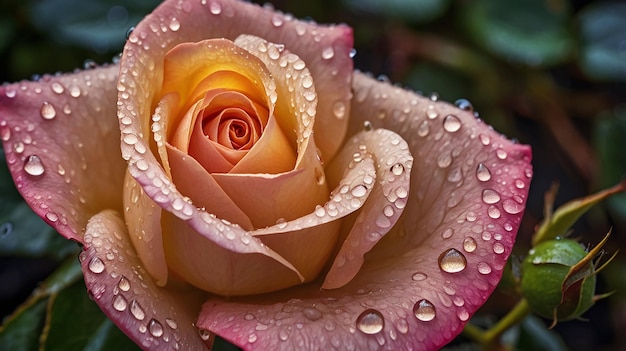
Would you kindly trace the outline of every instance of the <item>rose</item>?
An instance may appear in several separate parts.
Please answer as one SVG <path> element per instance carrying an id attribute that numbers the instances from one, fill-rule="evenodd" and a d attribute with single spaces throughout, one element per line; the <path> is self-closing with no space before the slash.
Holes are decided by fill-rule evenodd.
<path id="1" fill-rule="evenodd" d="M 280 13 L 239 2 L 210 0 L 197 2 L 166 2 L 137 26 L 127 43 L 120 65 L 4 86 L 0 92 L 0 133 L 8 163 L 18 187 L 33 209 L 65 236 L 85 245 L 81 258 L 87 287 L 103 310 L 135 341 L 145 348 L 201 349 L 213 331 L 245 349 L 319 349 L 438 348 L 456 335 L 497 284 L 520 221 L 530 177 L 529 148 L 506 141 L 468 112 L 350 71 L 350 31 L 346 26 L 326 27 L 296 21 Z M 224 222 L 209 214 L 225 210 L 219 217 L 234 216 L 227 207 L 229 198 L 249 217 L 258 210 L 273 211 L 241 195 L 217 196 L 210 201 L 197 198 L 197 188 L 216 190 L 206 174 L 199 182 L 190 183 L 188 158 L 200 159 L 202 152 L 171 158 L 178 151 L 164 144 L 166 140 L 180 151 L 189 137 L 174 145 L 169 131 L 181 126 L 189 107 L 200 100 L 184 98 L 186 85 L 176 85 L 166 79 L 168 53 L 184 51 L 185 45 L 209 45 L 202 40 L 223 37 L 239 41 L 239 53 L 271 73 L 279 99 L 294 99 L 294 104 L 275 108 L 275 113 L 294 129 L 281 128 L 297 156 L 308 159 L 299 172 L 314 176 L 291 187 L 289 197 L 278 196 L 271 200 L 309 208 L 305 213 L 292 214 L 290 206 L 281 207 L 287 219 L 269 227 L 283 214 L 261 215 L 262 225 Z M 260 45 L 279 60 L 288 56 L 287 63 L 307 70 L 294 79 L 293 93 L 285 76 L 270 71 L 277 66 L 263 61 Z M 252 183 L 238 175 L 241 187 L 264 202 L 271 183 L 256 175 Z M 234 281 L 220 284 L 220 267 L 257 281 L 241 286 Z M 294 193 L 300 185 L 329 187 L 322 200 Z M 271 82 L 258 89 L 239 89 L 249 99 L 260 91 L 271 116 Z M 180 282 L 180 278 L 215 293 L 207 295 Z M 252 119 L 239 94 L 234 105 Z M 326 166 L 319 164 L 313 145 L 318 147 Z M 311 112 L 316 119 L 307 124 L 302 115 Z M 310 104 L 312 91 L 317 93 L 317 106 Z M 318 229 L 342 225 L 340 232 Z M 216 294 L 243 295 L 228 300 Z M 122 137 L 121 160 L 117 116 Z M 205 88 L 200 95 L 210 101 Z M 253 203 L 252 211 L 240 208 Z M 191 113 L 202 121 L 207 116 Z M 240 124 L 233 133 L 247 128 Z M 255 276 L 268 273 L 263 280 Z M 256 294 L 281 289 L 271 294 Z"/>

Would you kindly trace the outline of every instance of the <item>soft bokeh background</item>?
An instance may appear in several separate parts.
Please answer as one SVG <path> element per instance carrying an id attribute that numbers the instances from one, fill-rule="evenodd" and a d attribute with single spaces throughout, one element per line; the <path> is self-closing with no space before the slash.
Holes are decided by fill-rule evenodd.
<path id="1" fill-rule="evenodd" d="M 533 147 L 535 175 L 524 222 L 520 231 L 517 252 L 521 257 L 528 247 L 533 228 L 543 217 L 543 195 L 555 181 L 560 184 L 556 205 L 618 183 L 626 172 L 626 6 L 622 1 L 551 0 L 338 0 L 304 1 L 273 0 L 273 6 L 300 18 L 310 18 L 322 23 L 346 22 L 355 29 L 355 67 L 428 95 L 436 91 L 443 100 L 469 99 L 480 117 L 508 136 Z M 0 316 L 7 316 L 39 286 L 12 327 L 0 332 L 0 349 L 10 343 L 14 350 L 37 350 L 46 306 L 50 312 L 50 337 L 45 339 L 45 349 L 62 346 L 64 350 L 105 349 L 125 345 L 114 328 L 86 296 L 75 262 L 77 246 L 64 240 L 31 214 L 13 187 L 0 152 Z M 35 78 L 40 74 L 70 71 L 112 61 L 121 50 L 127 31 L 160 2 L 155 0 L 21 0 L 0 0 L 0 83 Z M 626 256 L 622 253 L 599 277 L 598 293 L 615 292 L 610 298 L 600 301 L 585 316 L 589 321 L 563 322 L 550 332 L 545 327 L 550 322 L 532 317 L 506 336 L 517 349 L 535 350 L 543 342 L 545 350 L 626 350 Z M 586 244 L 596 244 L 612 226 L 614 232 L 605 250 L 611 253 L 626 245 L 626 196 L 622 193 L 593 208 L 574 228 L 571 235 Z M 482 325 L 493 323 L 514 304 L 516 297 L 508 293 L 496 293 L 473 320 Z M 458 338 L 449 349 L 472 349 L 465 339 Z M 62 344 L 64 337 L 82 335 L 77 342 Z M 24 332 L 22 343 L 14 338 L 15 327 Z M 47 276 L 61 265 L 62 274 L 51 278 Z M 87 318 L 88 322 L 73 324 L 69 320 Z"/>

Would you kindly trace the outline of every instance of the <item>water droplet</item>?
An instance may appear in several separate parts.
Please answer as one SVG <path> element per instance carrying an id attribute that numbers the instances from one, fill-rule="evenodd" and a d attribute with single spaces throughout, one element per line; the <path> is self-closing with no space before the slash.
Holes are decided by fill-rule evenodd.
<path id="1" fill-rule="evenodd" d="M 525 187 L 525 183 L 521 180 L 520 179 L 516 179 L 514 182 L 515 186 L 519 189 L 523 189 Z"/>
<path id="2" fill-rule="evenodd" d="M 481 142 L 484 146 L 488 146 L 490 143 L 490 138 L 489 136 L 484 134 L 480 134 L 479 137 Z"/>
<path id="3" fill-rule="evenodd" d="M 460 320 L 464 322 L 468 320 L 469 318 L 469 314 L 466 309 L 462 309 L 457 312 L 457 316 L 459 319 Z"/>
<path id="4" fill-rule="evenodd" d="M 366 186 L 362 185 L 357 185 L 351 189 L 351 194 L 356 197 L 361 197 L 367 194 L 367 190 Z"/>
<path id="5" fill-rule="evenodd" d="M 69 89 L 70 95 L 75 98 L 76 98 L 80 97 L 81 93 L 81 91 L 79 87 L 77 86 L 71 86 Z"/>
<path id="6" fill-rule="evenodd" d="M 174 32 L 178 31 L 180 28 L 180 22 L 174 17 L 172 17 L 169 24 L 169 28 Z"/>
<path id="7" fill-rule="evenodd" d="M 448 228 L 444 230 L 441 235 L 443 239 L 449 239 L 454 234 L 454 230 L 450 228 Z"/>
<path id="8" fill-rule="evenodd" d="M 215 15 L 219 15 L 222 11 L 222 7 L 221 7 L 220 3 L 216 2 L 211 2 L 209 6 L 209 10 L 211 14 Z"/>
<path id="9" fill-rule="evenodd" d="M 423 321 L 430 321 L 434 319 L 436 315 L 436 310 L 434 305 L 429 301 L 425 299 L 421 299 L 414 305 L 413 310 L 415 316 L 418 320 Z"/>
<path id="10" fill-rule="evenodd" d="M 88 265 L 89 270 L 94 273 L 98 274 L 103 272 L 105 268 L 104 262 L 99 258 L 97 257 L 93 257 L 90 261 Z"/>
<path id="11" fill-rule="evenodd" d="M 40 112 L 41 117 L 46 120 L 51 120 L 55 118 L 56 116 L 56 110 L 54 106 L 50 103 L 46 101 L 47 102 L 43 102 Z"/>
<path id="12" fill-rule="evenodd" d="M 141 305 L 136 300 L 132 300 L 130 306 L 130 311 L 134 318 L 135 318 L 140 321 L 145 319 L 145 312 Z"/>
<path id="13" fill-rule="evenodd" d="M 496 242 L 495 244 L 494 242 L 493 249 L 494 253 L 499 254 L 505 253 L 504 252 L 505 250 L 504 245 L 498 242 Z"/>
<path id="14" fill-rule="evenodd" d="M 322 313 L 318 309 L 312 308 L 304 308 L 303 311 L 302 311 L 306 318 L 312 321 L 314 321 L 318 320 L 322 317 Z"/>
<path id="15" fill-rule="evenodd" d="M 426 279 L 427 277 L 428 276 L 424 273 L 418 272 L 412 275 L 412 280 L 417 281 L 422 281 Z"/>
<path id="16" fill-rule="evenodd" d="M 497 219 L 500 218 L 501 214 L 499 209 L 495 206 L 493 205 L 488 208 L 488 216 L 493 219 Z"/>
<path id="17" fill-rule="evenodd" d="M 51 88 L 53 92 L 57 94 L 61 94 L 64 92 L 64 88 L 60 83 L 56 82 L 55 82 L 51 84 Z"/>
<path id="18" fill-rule="evenodd" d="M 325 48 L 322 52 L 322 58 L 328 60 L 328 59 L 332 59 L 334 56 L 334 50 L 332 46 Z"/>
<path id="19" fill-rule="evenodd" d="M 257 339 L 257 335 L 253 333 L 248 336 L 248 342 L 250 343 L 254 343 Z"/>
<path id="20" fill-rule="evenodd" d="M 349 57 L 352 58 L 354 58 L 356 56 L 357 52 L 358 51 L 354 48 L 352 48 L 349 53 Z"/>
<path id="21" fill-rule="evenodd" d="M 345 103 L 342 101 L 336 101 L 333 106 L 333 113 L 336 118 L 341 119 L 345 117 L 346 107 Z"/>
<path id="22" fill-rule="evenodd" d="M 423 120 L 425 121 L 422 121 L 418 128 L 417 133 L 420 137 L 424 137 L 428 135 L 429 131 L 429 125 L 427 120 Z"/>
<path id="23" fill-rule="evenodd" d="M 482 199 L 484 203 L 489 204 L 494 204 L 500 201 L 501 198 L 499 193 L 496 191 L 492 189 L 484 189 L 482 193 Z"/>
<path id="24" fill-rule="evenodd" d="M 450 132 L 454 132 L 458 131 L 461 127 L 461 122 L 458 117 L 457 117 L 453 115 L 449 115 L 444 118 L 443 122 L 443 126 L 446 131 Z"/>
<path id="25" fill-rule="evenodd" d="M 112 303 L 114 309 L 120 312 L 125 311 L 128 305 L 127 301 L 122 295 L 118 295 L 116 296 L 115 296 Z"/>
<path id="26" fill-rule="evenodd" d="M 517 214 L 523 211 L 523 206 L 515 201 L 511 199 L 507 199 L 505 200 L 504 200 L 502 205 L 504 210 L 505 211 L 510 214 Z"/>
<path id="27" fill-rule="evenodd" d="M 431 93 L 429 97 L 431 101 L 438 101 L 439 99 L 439 94 L 435 92 Z"/>
<path id="28" fill-rule="evenodd" d="M 23 170 L 28 174 L 32 176 L 40 176 L 44 174 L 45 170 L 45 169 L 41 160 L 37 155 L 31 155 L 29 156 L 28 156 L 25 163 L 24 162 Z"/>
<path id="29" fill-rule="evenodd" d="M 16 96 L 17 92 L 15 89 L 8 89 L 5 91 L 5 95 L 9 98 L 14 98 Z"/>
<path id="30" fill-rule="evenodd" d="M 497 157 L 502 160 L 503 160 L 507 158 L 507 153 L 506 151 L 502 149 L 498 149 L 496 152 Z"/>
<path id="31" fill-rule="evenodd" d="M 491 179 L 491 173 L 488 167 L 482 163 L 479 163 L 477 167 L 476 174 L 477 179 L 482 182 L 485 182 Z"/>
<path id="32" fill-rule="evenodd" d="M 279 27 L 283 25 L 283 19 L 280 15 L 276 14 L 278 15 L 274 15 L 271 20 L 272 25 L 276 27 Z"/>
<path id="33" fill-rule="evenodd" d="M 459 108 L 466 111 L 473 111 L 473 107 L 471 103 L 466 99 L 457 99 L 454 104 Z"/>
<path id="34" fill-rule="evenodd" d="M 405 169 L 402 163 L 396 163 L 391 167 L 391 171 L 394 175 L 399 176 L 403 173 Z"/>
<path id="35" fill-rule="evenodd" d="M 121 290 L 126 292 L 130 290 L 130 283 L 128 279 L 124 276 L 123 277 L 123 274 L 118 283 L 118 288 Z"/>
<path id="36" fill-rule="evenodd" d="M 382 315 L 379 311 L 372 309 L 367 309 L 358 316 L 356 322 L 356 327 L 362 332 L 366 334 L 376 334 L 383 330 L 384 324 L 384 320 Z"/>
<path id="37" fill-rule="evenodd" d="M 477 244 L 475 240 L 471 237 L 467 237 L 464 239 L 463 246 L 464 250 L 469 253 L 473 252 L 477 248 Z"/>
<path id="38" fill-rule="evenodd" d="M 148 329 L 151 335 L 155 337 L 160 337 L 163 335 L 164 331 L 162 324 L 156 320 L 155 319 L 151 319 L 148 325 Z"/>
<path id="39" fill-rule="evenodd" d="M 455 273 L 463 271 L 466 267 L 467 263 L 465 256 L 457 250 L 452 248 L 442 253 L 439 257 L 439 266 L 444 272 L 451 273 Z"/>
<path id="40" fill-rule="evenodd" d="M 479 262 L 477 267 L 479 272 L 480 273 L 485 275 L 491 273 L 492 270 L 490 266 L 485 262 Z"/>
<path id="41" fill-rule="evenodd" d="M 128 40 L 133 31 L 134 31 L 135 27 L 133 26 L 131 26 L 131 28 L 130 26 L 126 32 L 126 39 Z"/>
<path id="42" fill-rule="evenodd" d="M 204 329 L 200 329 L 198 330 L 199 336 L 200 336 L 202 340 L 207 341 L 211 336 L 211 332 L 208 330 Z"/>
<path id="43" fill-rule="evenodd" d="M 437 159 L 437 165 L 441 168 L 446 168 L 452 164 L 453 159 L 451 154 L 446 152 L 446 153 L 441 154 Z"/>

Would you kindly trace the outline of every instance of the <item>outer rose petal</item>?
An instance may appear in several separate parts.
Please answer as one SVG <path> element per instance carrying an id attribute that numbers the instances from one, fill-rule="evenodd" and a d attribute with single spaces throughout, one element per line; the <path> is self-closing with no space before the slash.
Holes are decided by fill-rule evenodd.
<path id="1" fill-rule="evenodd" d="M 147 275 L 133 249 L 124 223 L 117 212 L 108 210 L 95 215 L 87 225 L 85 236 L 85 247 L 80 257 L 87 287 L 90 293 L 101 308 L 128 336 L 144 349 L 157 350 L 204 350 L 208 347 L 201 339 L 193 323 L 202 298 L 196 291 L 183 287 L 166 289 L 157 287 Z M 207 340 L 209 335 L 205 334 Z"/>
<path id="2" fill-rule="evenodd" d="M 45 76 L 37 82 L 22 82 L 0 87 L 0 134 L 8 165 L 18 189 L 34 211 L 67 238 L 82 241 L 82 229 L 92 215 L 106 208 L 121 210 L 122 188 L 125 164 L 120 158 L 119 131 L 115 113 L 115 81 L 119 67 L 113 66 L 58 76 Z"/>
<path id="3" fill-rule="evenodd" d="M 440 348 L 458 334 L 472 315 L 486 300 L 497 284 L 512 247 L 523 212 L 531 176 L 530 151 L 527 146 L 513 144 L 467 112 L 445 103 L 436 102 L 356 73 L 354 83 L 355 99 L 352 106 L 352 131 L 360 129 L 366 119 L 374 126 L 394 130 L 407 140 L 414 162 L 409 195 L 404 214 L 391 232 L 370 251 L 363 266 L 353 281 L 338 289 L 322 291 L 314 284 L 296 287 L 270 296 L 228 301 L 212 297 L 204 306 L 197 325 L 222 336 L 247 350 L 335 349 L 345 350 L 432 350 Z"/>

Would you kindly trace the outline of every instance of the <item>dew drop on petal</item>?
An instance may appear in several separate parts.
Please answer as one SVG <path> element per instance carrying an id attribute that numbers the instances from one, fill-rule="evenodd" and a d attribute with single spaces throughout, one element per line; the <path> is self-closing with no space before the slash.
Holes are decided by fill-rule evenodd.
<path id="1" fill-rule="evenodd" d="M 440 255 L 438 260 L 440 269 L 445 272 L 450 273 L 457 273 L 462 271 L 466 268 L 467 262 L 465 257 L 462 253 L 457 250 L 452 248 L 444 252 Z"/>
<path id="2" fill-rule="evenodd" d="M 98 274 L 103 272 L 105 268 L 104 262 L 99 258 L 97 257 L 93 257 L 90 261 L 88 265 L 89 270 L 94 273 Z"/>
<path id="3" fill-rule="evenodd" d="M 346 107 L 345 103 L 342 101 L 338 101 L 334 103 L 333 108 L 333 113 L 336 118 L 341 119 L 345 117 Z"/>
<path id="4" fill-rule="evenodd" d="M 169 28 L 174 32 L 178 31 L 180 28 L 180 22 L 174 17 L 172 17 L 169 24 Z"/>
<path id="5" fill-rule="evenodd" d="M 356 320 L 356 325 L 357 329 L 366 334 L 376 334 L 382 331 L 384 326 L 384 319 L 382 315 L 379 311 L 372 309 L 367 309 L 358 316 Z"/>
<path id="6" fill-rule="evenodd" d="M 449 115 L 444 118 L 443 122 L 443 126 L 446 131 L 450 132 L 454 132 L 458 131 L 461 127 L 461 122 L 458 117 L 457 117 L 453 115 Z"/>
<path id="7" fill-rule="evenodd" d="M 524 209 L 522 205 L 515 201 L 511 199 L 505 199 L 502 204 L 504 211 L 510 214 L 517 214 L 521 212 Z"/>
<path id="8" fill-rule="evenodd" d="M 312 308 L 306 308 L 302 311 L 306 318 L 312 321 L 315 321 L 320 319 L 321 317 L 322 319 L 322 313 L 318 309 Z"/>
<path id="9" fill-rule="evenodd" d="M 417 281 L 422 281 L 426 279 L 427 277 L 428 276 L 424 273 L 419 272 L 412 274 L 412 280 Z"/>
<path id="10" fill-rule="evenodd" d="M 205 341 L 209 340 L 210 336 L 211 338 L 211 333 L 209 330 L 203 329 L 199 329 L 198 332 L 201 339 Z"/>
<path id="11" fill-rule="evenodd" d="M 140 321 L 145 319 L 145 312 L 142 306 L 136 300 L 132 300 L 130 304 L 130 311 L 134 318 L 135 318 Z"/>
<path id="12" fill-rule="evenodd" d="M 429 301 L 425 299 L 421 299 L 413 306 L 413 311 L 416 318 L 421 321 L 430 321 L 434 319 L 436 315 L 436 310 L 434 305 Z"/>
<path id="13" fill-rule="evenodd" d="M 112 302 L 113 306 L 114 309 L 120 312 L 125 311 L 128 305 L 127 300 L 121 295 L 116 295 Z"/>
<path id="14" fill-rule="evenodd" d="M 64 91 L 64 86 L 57 82 L 53 83 L 52 82 L 51 88 L 54 93 L 58 94 L 62 94 Z"/>
<path id="15" fill-rule="evenodd" d="M 479 262 L 477 267 L 480 274 L 487 274 L 491 273 L 492 270 L 490 266 L 485 262 Z"/>
<path id="16" fill-rule="evenodd" d="M 482 163 L 479 163 L 477 167 L 476 174 L 477 179 L 482 182 L 485 182 L 491 179 L 491 173 L 488 167 Z"/>
<path id="17" fill-rule="evenodd" d="M 457 99 L 454 104 L 459 108 L 463 110 L 472 112 L 473 111 L 473 107 L 470 101 L 466 99 Z"/>
<path id="18" fill-rule="evenodd" d="M 358 185 L 351 189 L 351 194 L 356 197 L 361 197 L 367 194 L 367 188 L 363 185 Z"/>
<path id="19" fill-rule="evenodd" d="M 56 110 L 54 106 L 50 103 L 46 101 L 47 102 L 43 102 L 40 112 L 41 117 L 46 120 L 51 120 L 55 118 L 56 116 Z"/>
<path id="20" fill-rule="evenodd" d="M 151 319 L 148 325 L 148 329 L 151 335 L 155 337 L 160 337 L 163 335 L 164 331 L 163 327 L 161 323 L 154 319 Z"/>
<path id="21" fill-rule="evenodd" d="M 464 239 L 463 246 L 464 250 L 469 253 L 473 252 L 477 248 L 477 244 L 475 240 L 471 237 L 467 237 Z"/>
<path id="22" fill-rule="evenodd" d="M 209 10 L 211 14 L 215 15 L 219 15 L 222 11 L 222 7 L 221 7 L 220 3 L 216 2 L 212 2 L 209 6 Z"/>
<path id="23" fill-rule="evenodd" d="M 496 242 L 495 244 L 494 242 L 493 249 L 494 253 L 499 254 L 505 253 L 504 252 L 505 250 L 504 245 L 498 242 Z"/>
<path id="24" fill-rule="evenodd" d="M 45 173 L 45 169 L 43 164 L 39 156 L 35 155 L 31 155 L 29 156 L 28 156 L 25 163 L 24 162 L 23 170 L 28 174 L 35 177 L 43 175 Z"/>
<path id="25" fill-rule="evenodd" d="M 484 203 L 489 204 L 494 204 L 500 201 L 501 198 L 499 193 L 496 191 L 492 189 L 484 189 L 482 193 L 482 199 Z"/>
<path id="26" fill-rule="evenodd" d="M 332 46 L 329 46 L 322 51 L 322 58 L 326 60 L 332 59 L 334 56 L 334 50 Z"/>
<path id="27" fill-rule="evenodd" d="M 399 163 L 396 163 L 391 167 L 391 171 L 394 175 L 399 176 L 404 172 L 404 168 L 403 164 Z"/>
<path id="28" fill-rule="evenodd" d="M 118 284 L 118 288 L 121 290 L 126 292 L 130 290 L 130 283 L 128 279 L 124 276 L 122 276 L 119 281 Z"/>

